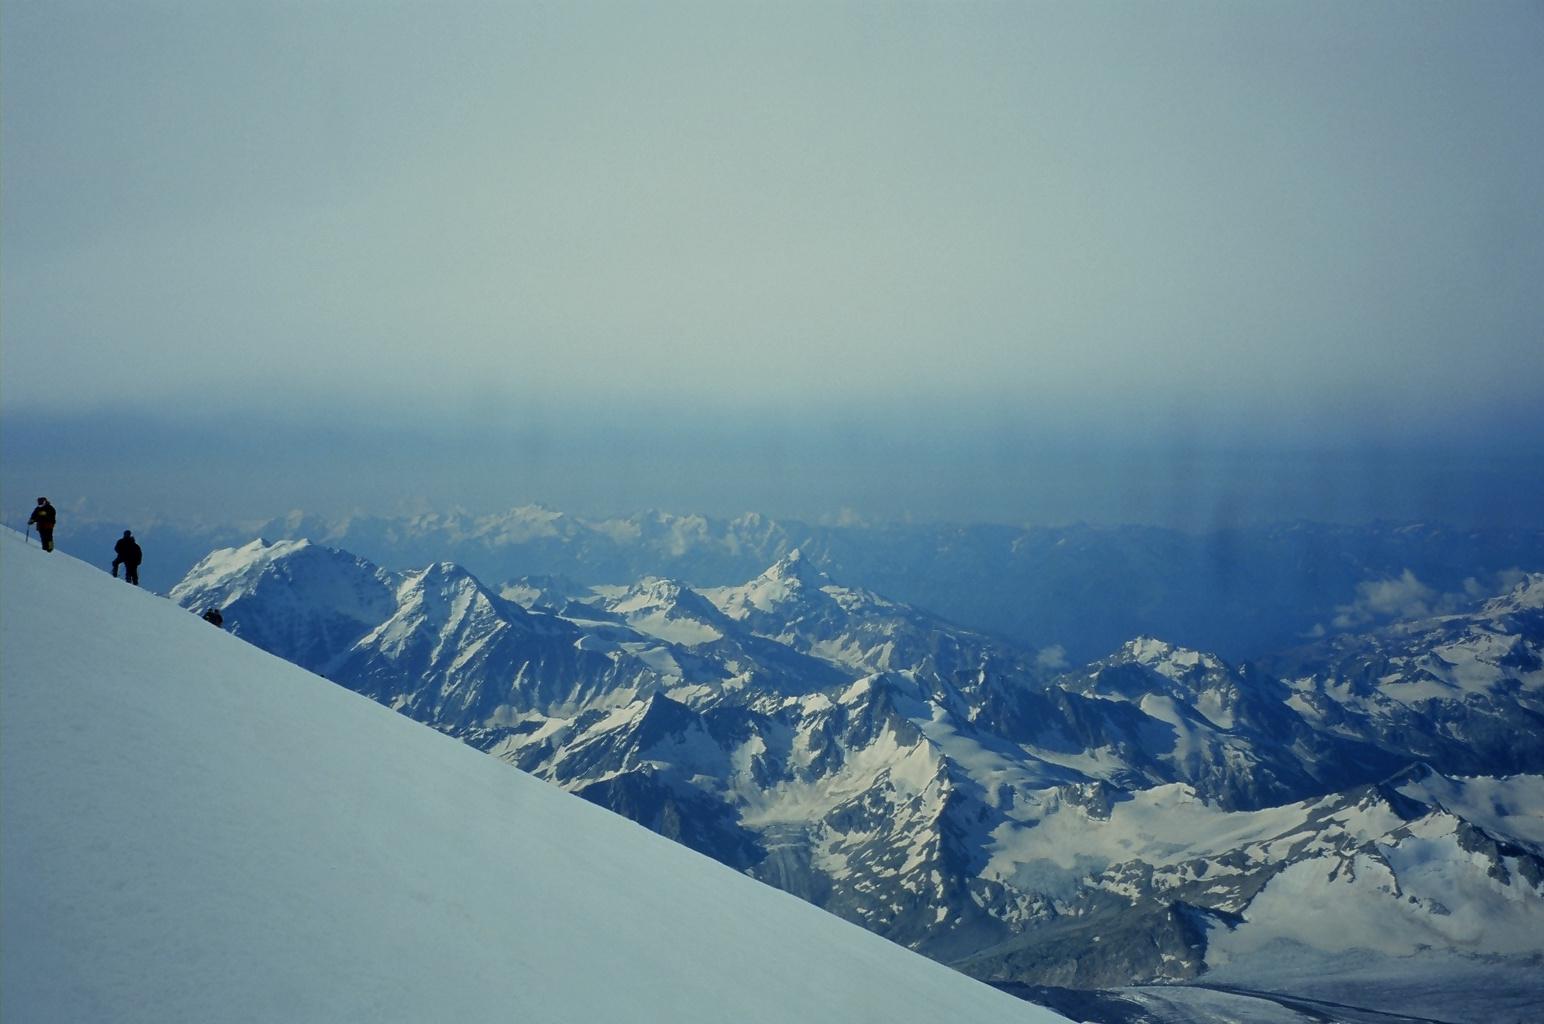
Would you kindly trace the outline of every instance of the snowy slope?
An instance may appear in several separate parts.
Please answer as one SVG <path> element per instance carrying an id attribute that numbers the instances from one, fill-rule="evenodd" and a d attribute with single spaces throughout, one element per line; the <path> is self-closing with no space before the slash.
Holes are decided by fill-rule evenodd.
<path id="1" fill-rule="evenodd" d="M 759 884 L 223 633 L 174 605 L 60 554 L 47 555 L 0 530 L 0 647 L 4 658 L 0 764 L 0 1016 L 7 1021 L 402 1021 L 507 1019 L 544 1021 L 1062 1021 Z"/>

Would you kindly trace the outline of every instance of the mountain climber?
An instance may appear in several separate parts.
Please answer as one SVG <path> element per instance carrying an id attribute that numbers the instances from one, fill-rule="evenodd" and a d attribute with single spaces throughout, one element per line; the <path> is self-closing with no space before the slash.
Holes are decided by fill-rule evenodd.
<path id="1" fill-rule="evenodd" d="M 47 498 L 40 496 L 28 522 L 32 525 L 36 525 L 41 544 L 44 551 L 53 551 L 53 533 L 57 517 L 56 510 L 49 502 Z"/>
<path id="2" fill-rule="evenodd" d="M 223 617 L 218 608 L 211 607 L 203 614 L 202 618 L 206 621 L 219 627 L 223 628 Z"/>
<path id="3" fill-rule="evenodd" d="M 125 530 L 122 537 L 115 544 L 115 558 L 112 563 L 112 574 L 116 579 L 120 563 L 125 567 L 125 580 L 134 585 L 139 585 L 138 568 L 142 560 L 142 551 L 130 530 Z"/>

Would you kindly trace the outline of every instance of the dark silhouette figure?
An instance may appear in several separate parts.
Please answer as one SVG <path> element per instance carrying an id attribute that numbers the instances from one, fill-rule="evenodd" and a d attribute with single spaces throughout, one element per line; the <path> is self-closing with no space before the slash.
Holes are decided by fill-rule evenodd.
<path id="1" fill-rule="evenodd" d="M 124 565 L 126 581 L 137 586 L 139 582 L 138 575 L 138 568 L 142 560 L 142 551 L 130 531 L 125 530 L 122 537 L 115 544 L 115 558 L 112 564 L 112 574 L 116 578 L 120 564 Z"/>
<path id="2" fill-rule="evenodd" d="M 223 628 L 223 617 L 218 609 L 211 607 L 203 614 L 202 618 L 207 622 Z"/>
<path id="3" fill-rule="evenodd" d="M 57 516 L 55 508 L 49 503 L 47 497 L 38 497 L 37 506 L 33 511 L 28 523 L 36 526 L 43 551 L 53 551 L 53 533 Z"/>

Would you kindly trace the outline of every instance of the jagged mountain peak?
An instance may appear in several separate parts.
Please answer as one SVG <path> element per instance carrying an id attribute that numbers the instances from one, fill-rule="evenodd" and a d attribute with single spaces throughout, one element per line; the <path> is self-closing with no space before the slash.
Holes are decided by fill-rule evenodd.
<path id="1" fill-rule="evenodd" d="M 1140 636 L 1125 643 L 1108 661 L 1115 663 L 1139 663 L 1171 677 L 1209 671 L 1227 671 L 1227 665 L 1214 654 L 1178 646 L 1156 637 Z"/>
<path id="2" fill-rule="evenodd" d="M 1174 645 L 1156 637 L 1144 635 L 1136 637 L 1122 645 L 1116 653 L 1116 657 L 1121 657 L 1150 664 L 1168 657 L 1176 651 Z"/>
<path id="3" fill-rule="evenodd" d="M 804 564 L 806 560 L 800 547 L 795 547 L 780 559 L 768 570 L 768 574 L 776 575 L 781 571 Z"/>
<path id="4" fill-rule="evenodd" d="M 604 606 L 607 611 L 621 617 L 635 629 L 672 643 L 689 646 L 721 639 L 730 626 L 722 611 L 704 596 L 676 580 L 657 577 L 648 577 L 605 601 Z"/>
<path id="5" fill-rule="evenodd" d="M 697 720 L 696 713 L 685 705 L 662 693 L 656 692 L 643 699 L 643 708 L 631 724 L 635 741 L 641 749 L 672 735 L 678 734 L 691 727 Z"/>
<path id="6" fill-rule="evenodd" d="M 836 698 L 838 703 L 848 705 L 870 702 L 880 698 L 890 700 L 896 698 L 918 702 L 926 701 L 928 695 L 911 671 L 882 671 L 860 677 L 843 690 Z"/>
<path id="7" fill-rule="evenodd" d="M 1496 617 L 1524 611 L 1535 611 L 1544 609 L 1544 573 L 1528 573 L 1521 579 L 1506 593 L 1493 598 L 1485 603 L 1481 614 L 1486 617 Z"/>
<path id="8" fill-rule="evenodd" d="M 805 555 L 802 548 L 796 546 L 762 573 L 760 578 L 804 585 L 822 586 L 831 583 L 830 579 Z"/>
<path id="9" fill-rule="evenodd" d="M 363 630 L 389 613 L 398 577 L 350 553 L 302 539 L 270 542 L 260 538 L 239 547 L 219 549 L 206 556 L 168 594 L 175 603 L 197 610 L 207 607 L 223 608 L 229 627 L 259 643 L 292 643 L 319 623 L 331 620 L 325 631 L 337 637 L 341 622 L 358 623 Z"/>
<path id="10" fill-rule="evenodd" d="M 315 546 L 308 537 L 270 541 L 263 537 L 259 537 L 236 550 L 243 552 L 248 552 L 253 554 L 264 553 L 271 558 L 282 557 Z"/>
<path id="11" fill-rule="evenodd" d="M 491 606 L 506 603 L 461 566 L 451 562 L 437 562 L 420 569 L 404 573 L 399 588 L 399 598 L 405 601 L 414 599 L 464 597 L 469 600 L 487 603 Z"/>
<path id="12" fill-rule="evenodd" d="M 215 550 L 195 565 L 188 575 L 189 578 L 233 577 L 258 570 L 316 547 L 309 539 L 284 539 L 272 541 L 259 537 L 243 545 Z"/>
<path id="13" fill-rule="evenodd" d="M 471 585 L 480 586 L 475 577 L 457 563 L 446 561 L 437 561 L 405 574 L 406 578 L 419 585 L 447 585 L 460 586 Z"/>
<path id="14" fill-rule="evenodd" d="M 179 585 L 204 584 L 253 577 L 262 573 L 276 571 L 301 571 L 300 566 L 313 570 L 329 567 L 351 572 L 362 568 L 370 572 L 385 572 L 372 563 L 347 551 L 305 538 L 270 540 L 260 537 L 241 545 L 211 551 L 190 570 Z"/>
<path id="15" fill-rule="evenodd" d="M 1130 640 L 1109 656 L 1083 669 L 1062 676 L 1066 684 L 1079 691 L 1136 699 L 1148 695 L 1167 695 L 1189 703 L 1209 693 L 1216 698 L 1238 695 L 1244 674 L 1213 654 L 1182 647 L 1154 637 L 1142 636 Z"/>
<path id="16" fill-rule="evenodd" d="M 397 589 L 398 612 L 394 618 L 436 622 L 442 628 L 459 628 L 476 622 L 490 628 L 501 622 L 523 622 L 531 616 L 522 606 L 501 597 L 456 563 L 441 561 L 404 574 Z"/>
<path id="17" fill-rule="evenodd" d="M 1414 787 L 1419 788 L 1423 782 L 1437 774 L 1427 765 L 1418 763 L 1410 766 L 1382 781 L 1354 787 L 1323 797 L 1304 800 L 1302 804 L 1313 815 L 1325 819 L 1351 820 L 1351 816 L 1365 817 L 1370 814 L 1383 813 L 1387 827 L 1394 827 L 1393 820 L 1409 822 L 1430 814 L 1436 806 L 1432 800 L 1403 791 Z"/>
<path id="18" fill-rule="evenodd" d="M 690 608 L 695 611 L 711 611 L 711 605 L 688 586 L 676 580 L 663 577 L 646 577 L 632 585 L 619 597 L 610 603 L 612 610 L 622 612 L 640 610 L 644 608 Z"/>
<path id="19" fill-rule="evenodd" d="M 794 548 L 755 578 L 742 585 L 708 590 L 704 593 L 726 616 L 737 621 L 775 613 L 780 615 L 808 604 L 829 604 L 832 600 L 823 590 L 831 586 L 830 578 L 804 556 L 801 549 Z"/>

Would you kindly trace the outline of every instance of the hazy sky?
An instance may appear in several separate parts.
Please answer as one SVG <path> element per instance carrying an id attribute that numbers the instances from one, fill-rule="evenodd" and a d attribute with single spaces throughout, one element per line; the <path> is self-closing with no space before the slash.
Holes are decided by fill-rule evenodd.
<path id="1" fill-rule="evenodd" d="M 999 518 L 1151 517 L 1206 495 L 1187 515 L 1226 519 L 1239 500 L 1213 481 L 1268 454 L 1337 494 L 1406 491 L 1405 506 L 1478 483 L 1450 475 L 1475 461 L 1538 492 L 1544 451 L 1544 8 L 1535 3 L 820 4 L 11 2 L 0 7 L 0 329 L 7 515 L 40 476 L 92 498 L 90 482 L 118 462 L 121 492 L 165 493 L 174 500 L 346 501 L 345 466 L 372 502 L 425 496 L 665 505 L 796 508 Z M 245 450 L 239 482 L 180 448 Z M 1059 513 L 1034 480 L 1063 479 Z"/>

